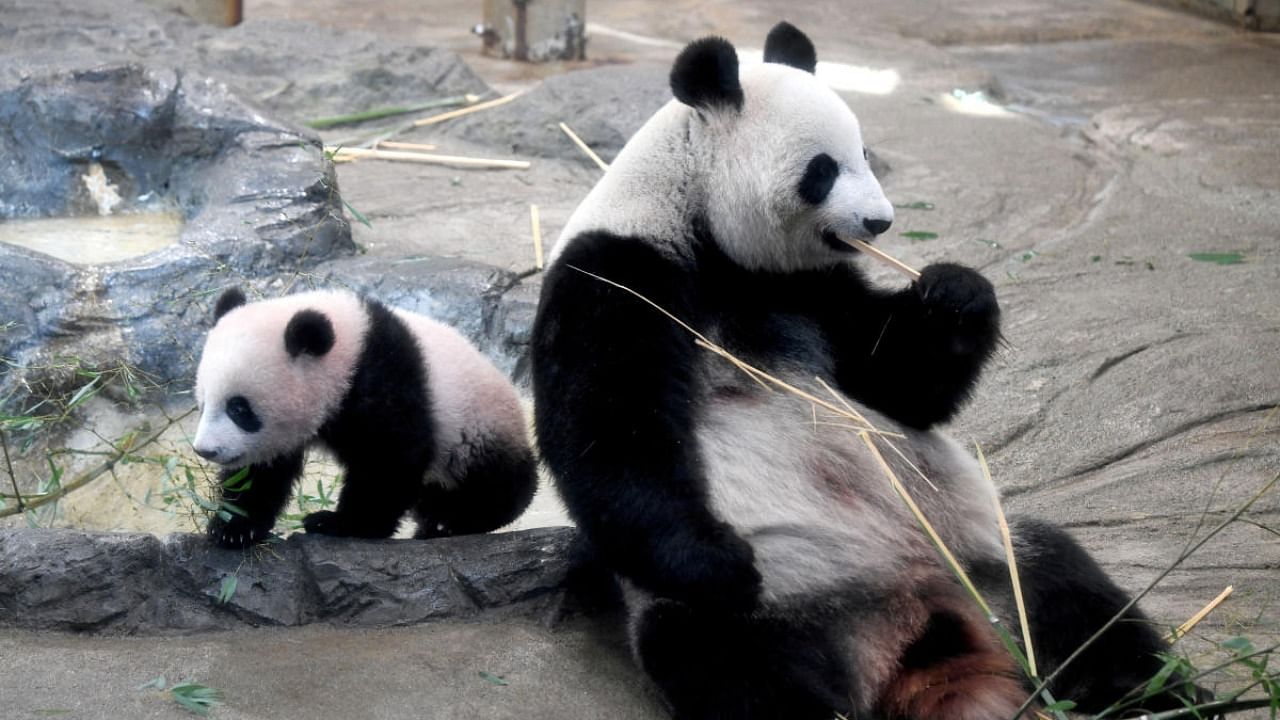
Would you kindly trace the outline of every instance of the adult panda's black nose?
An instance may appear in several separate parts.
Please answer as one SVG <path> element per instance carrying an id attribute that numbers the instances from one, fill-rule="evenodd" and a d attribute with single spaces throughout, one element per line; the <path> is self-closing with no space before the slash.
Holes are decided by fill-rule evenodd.
<path id="1" fill-rule="evenodd" d="M 880 235 L 887 231 L 891 225 L 892 220 L 874 219 L 867 218 L 862 222 L 865 228 L 874 235 Z"/>
<path id="2" fill-rule="evenodd" d="M 213 460 L 219 454 L 217 450 L 203 449 L 195 449 L 196 454 L 206 460 Z"/>

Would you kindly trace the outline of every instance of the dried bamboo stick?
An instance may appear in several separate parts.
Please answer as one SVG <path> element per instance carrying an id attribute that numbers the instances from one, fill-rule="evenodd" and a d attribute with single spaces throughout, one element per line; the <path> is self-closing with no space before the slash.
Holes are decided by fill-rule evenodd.
<path id="1" fill-rule="evenodd" d="M 528 169 L 531 165 L 529 161 L 524 161 L 430 154 L 414 152 L 343 147 L 345 148 L 327 148 L 336 158 L 341 157 L 364 158 L 431 164 L 439 164 L 478 168 L 503 169 Z"/>
<path id="2" fill-rule="evenodd" d="M 1225 601 L 1234 591 L 1234 586 L 1227 586 L 1218 596 L 1176 629 L 1173 632 L 1170 639 L 1175 641 L 1186 635 L 1190 631 L 1209 614 Z"/>
<path id="3" fill-rule="evenodd" d="M 540 223 L 539 207 L 535 204 L 530 204 L 530 214 L 531 228 L 534 246 L 536 268 L 541 271 L 544 267 L 544 258 L 542 238 Z"/>
<path id="4" fill-rule="evenodd" d="M 841 240 L 861 251 L 889 265 L 913 281 L 920 280 L 920 272 L 869 244 L 856 238 L 840 236 Z"/>
<path id="5" fill-rule="evenodd" d="M 488 101 L 427 117 L 416 120 L 412 123 L 413 127 L 419 127 L 434 124 L 469 114 L 506 104 L 523 93 L 521 91 Z"/>
<path id="6" fill-rule="evenodd" d="M 992 490 L 992 500 L 1003 542 L 1022 634 L 1030 675 L 1036 678 L 1039 674 L 1029 627 L 1029 619 L 1026 610 L 1018 568 L 1007 519 L 994 484 L 985 455 L 979 445 L 975 441 L 975 447 L 980 466 L 988 485 Z"/>
<path id="7" fill-rule="evenodd" d="M 599 166 L 602 171 L 607 171 L 609 166 L 564 122 L 560 122 L 559 127 L 585 154 Z"/>
<path id="8" fill-rule="evenodd" d="M 374 149 L 404 150 L 422 152 L 428 152 L 436 150 L 437 146 L 433 144 L 428 144 L 383 140 L 374 143 Z"/>

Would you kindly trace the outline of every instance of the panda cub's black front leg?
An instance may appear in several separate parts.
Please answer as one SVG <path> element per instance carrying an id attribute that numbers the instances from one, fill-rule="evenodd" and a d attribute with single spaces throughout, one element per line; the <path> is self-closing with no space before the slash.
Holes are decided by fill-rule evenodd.
<path id="1" fill-rule="evenodd" d="M 246 474 L 239 468 L 224 468 L 220 474 L 222 510 L 230 516 L 226 519 L 217 514 L 210 519 L 207 530 L 208 537 L 217 545 L 228 548 L 241 548 L 268 539 L 278 516 L 287 502 L 294 482 L 302 473 L 303 455 L 300 451 L 267 462 L 251 465 Z"/>
<path id="2" fill-rule="evenodd" d="M 313 512 L 302 519 L 307 533 L 346 537 L 371 538 L 386 538 L 395 533 L 401 519 L 414 503 L 421 491 L 421 480 L 427 468 L 384 464 L 368 465 L 348 465 L 336 509 Z"/>

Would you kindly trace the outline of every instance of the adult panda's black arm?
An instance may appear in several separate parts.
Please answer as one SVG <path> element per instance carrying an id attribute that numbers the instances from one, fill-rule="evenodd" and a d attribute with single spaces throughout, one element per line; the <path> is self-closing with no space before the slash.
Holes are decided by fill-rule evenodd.
<path id="1" fill-rule="evenodd" d="M 694 337 L 666 316 L 633 295 L 582 272 L 589 272 L 633 289 L 683 320 L 696 325 L 696 304 L 689 268 L 662 255 L 644 240 L 594 232 L 578 237 L 546 275 L 539 310 L 534 324 L 531 354 L 537 435 L 542 458 L 552 472 L 571 515 L 612 569 L 657 595 L 696 603 L 745 608 L 753 606 L 761 585 L 750 546 L 711 513 L 696 447 L 695 424 L 696 394 Z"/>
<path id="2" fill-rule="evenodd" d="M 982 370 L 1000 340 L 1000 312 L 992 284 L 973 269 L 942 262 L 925 268 L 919 280 L 898 292 L 886 293 L 870 289 L 855 268 L 846 265 L 825 276 L 826 331 L 834 342 L 837 381 L 844 392 L 907 425 L 923 429 L 951 419 L 970 396 Z"/>

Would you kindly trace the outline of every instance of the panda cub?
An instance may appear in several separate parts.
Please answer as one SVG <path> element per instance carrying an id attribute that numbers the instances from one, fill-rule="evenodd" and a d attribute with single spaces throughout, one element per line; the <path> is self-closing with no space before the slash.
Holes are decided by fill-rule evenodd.
<path id="1" fill-rule="evenodd" d="M 346 471 L 336 510 L 310 513 L 302 521 L 307 533 L 382 539 L 393 534 L 406 511 L 413 510 L 419 538 L 486 532 L 515 520 L 528 505 L 536 488 L 535 466 L 517 393 L 504 376 L 458 332 L 434 320 L 343 291 L 310 292 L 247 304 L 242 291 L 232 288 L 221 295 L 197 371 L 195 394 L 201 415 L 193 445 L 197 454 L 222 466 L 223 481 L 248 466 L 247 484 L 223 489 L 224 498 L 246 514 L 210 520 L 208 535 L 219 546 L 240 547 L 266 539 L 301 473 L 306 448 L 316 442 L 328 447 Z"/>
<path id="2" fill-rule="evenodd" d="M 969 453 L 937 428 L 965 403 L 999 340 L 999 309 L 992 285 L 975 271 L 952 264 L 933 264 L 909 287 L 887 292 L 867 283 L 843 237 L 870 239 L 889 228 L 894 212 L 868 164 L 858 122 L 842 100 L 814 76 L 816 54 L 807 36 L 783 22 L 767 36 L 763 63 L 740 68 L 734 48 L 722 38 L 699 39 L 681 52 L 669 77 L 675 98 L 640 129 L 569 220 L 545 277 L 534 330 L 531 358 L 539 451 L 595 556 L 622 579 L 634 654 L 680 718 L 908 718 L 918 720 L 989 720 L 1012 717 L 1030 690 L 983 614 L 962 590 L 857 434 L 812 417 L 810 404 L 769 389 L 694 343 L 696 337 L 614 282 L 644 296 L 743 360 L 795 385 L 815 389 L 819 377 L 881 430 L 898 434 L 899 457 L 879 440 L 888 462 L 1007 624 L 1015 617 L 990 485 Z M 1016 524 L 1015 537 L 1039 667 L 1048 673 L 1128 602 L 1126 597 L 1066 532 L 1029 519 Z M 1087 711 L 1100 710 L 1159 671 L 1165 644 L 1139 611 L 1133 610 L 1057 678 L 1051 690 Z M 1182 707 L 1180 697 L 1160 696 L 1144 704 L 1149 709 Z"/>

